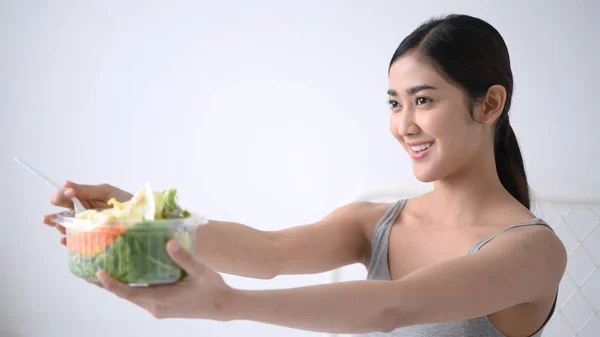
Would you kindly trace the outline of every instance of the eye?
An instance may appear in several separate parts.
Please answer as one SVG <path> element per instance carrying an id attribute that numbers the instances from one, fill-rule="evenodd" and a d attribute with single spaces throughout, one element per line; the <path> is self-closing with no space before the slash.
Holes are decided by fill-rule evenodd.
<path id="1" fill-rule="evenodd" d="M 400 107 L 400 105 L 397 101 L 393 100 L 389 100 L 388 103 L 388 104 L 392 110 L 393 109 Z"/>
<path id="2" fill-rule="evenodd" d="M 416 100 L 416 104 L 419 105 L 423 105 L 432 101 L 431 99 L 424 97 L 417 97 Z"/>

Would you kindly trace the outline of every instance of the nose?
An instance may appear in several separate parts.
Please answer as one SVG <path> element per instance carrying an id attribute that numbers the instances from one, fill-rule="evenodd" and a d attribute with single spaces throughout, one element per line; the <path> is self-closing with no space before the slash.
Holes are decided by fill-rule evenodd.
<path id="1" fill-rule="evenodd" d="M 396 127 L 396 131 L 398 135 L 404 137 L 414 135 L 419 133 L 420 129 L 417 124 L 415 120 L 414 112 L 408 110 L 407 108 L 406 110 L 396 114 L 392 117 L 397 120 L 395 120 Z"/>

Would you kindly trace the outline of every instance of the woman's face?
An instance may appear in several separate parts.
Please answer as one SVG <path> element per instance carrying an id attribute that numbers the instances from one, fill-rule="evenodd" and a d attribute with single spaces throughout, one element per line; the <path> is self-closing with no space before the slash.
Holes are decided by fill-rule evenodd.
<path id="1" fill-rule="evenodd" d="M 390 131 L 408 153 L 411 159 L 415 176 L 424 183 L 443 179 L 461 169 L 481 151 L 485 142 L 486 132 L 483 125 L 474 121 L 469 112 L 467 102 L 461 89 L 448 82 L 430 66 L 416 58 L 413 53 L 409 53 L 394 62 L 390 69 L 388 98 L 391 110 Z"/>

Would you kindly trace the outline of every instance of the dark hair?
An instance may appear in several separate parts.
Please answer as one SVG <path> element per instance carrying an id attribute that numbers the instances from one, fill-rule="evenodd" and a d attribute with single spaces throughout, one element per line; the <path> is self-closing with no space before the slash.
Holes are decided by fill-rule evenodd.
<path id="1" fill-rule="evenodd" d="M 529 189 L 524 164 L 515 134 L 510 124 L 508 113 L 510 109 L 513 90 L 513 80 L 508 49 L 502 37 L 496 29 L 485 21 L 471 16 L 454 14 L 439 18 L 432 18 L 421 25 L 403 40 L 395 52 L 390 63 L 390 68 L 396 59 L 413 50 L 417 51 L 419 56 L 430 62 L 433 67 L 446 79 L 462 88 L 465 93 L 471 115 L 473 118 L 473 104 L 484 97 L 491 85 L 502 85 L 506 90 L 506 100 L 504 108 L 495 125 L 494 151 L 497 173 L 502 184 L 507 191 L 522 204 L 530 210 L 531 205 Z"/>

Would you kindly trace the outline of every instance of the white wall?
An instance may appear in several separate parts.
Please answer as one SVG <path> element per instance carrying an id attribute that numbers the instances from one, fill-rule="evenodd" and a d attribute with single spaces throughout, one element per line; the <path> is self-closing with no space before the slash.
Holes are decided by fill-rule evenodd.
<path id="1" fill-rule="evenodd" d="M 597 173 L 600 115 L 597 105 L 595 79 L 600 77 L 597 16 L 600 6 L 590 0 L 561 5 L 540 1 L 484 2 L 476 1 L 377 1 L 274 1 L 230 2 L 86 1 L 42 1 L 0 0 L 0 138 L 1 185 L 9 187 L 1 197 L 6 235 L 0 253 L 3 274 L 0 294 L 3 336 L 124 336 L 128 335 L 161 336 L 311 336 L 315 334 L 248 322 L 222 324 L 202 321 L 154 321 L 145 313 L 69 275 L 64 249 L 58 245 L 58 234 L 40 224 L 41 215 L 55 210 L 47 201 L 52 190 L 11 161 L 17 154 L 38 165 L 58 180 L 69 179 L 82 182 L 109 182 L 132 190 L 148 180 L 157 188 L 179 187 L 184 204 L 211 217 L 239 221 L 264 229 L 275 229 L 316 220 L 364 185 L 400 182 L 416 192 L 429 188 L 414 180 L 408 159 L 387 131 L 389 112 L 385 103 L 387 65 L 396 46 L 406 34 L 431 15 L 459 12 L 480 16 L 495 25 L 505 37 L 511 51 L 516 88 L 512 122 L 522 145 L 532 186 L 539 195 L 567 198 L 588 198 L 598 196 L 600 184 Z M 325 274 L 301 277 L 282 277 L 268 283 L 227 276 L 232 285 L 248 288 L 284 287 L 325 282 Z"/>

